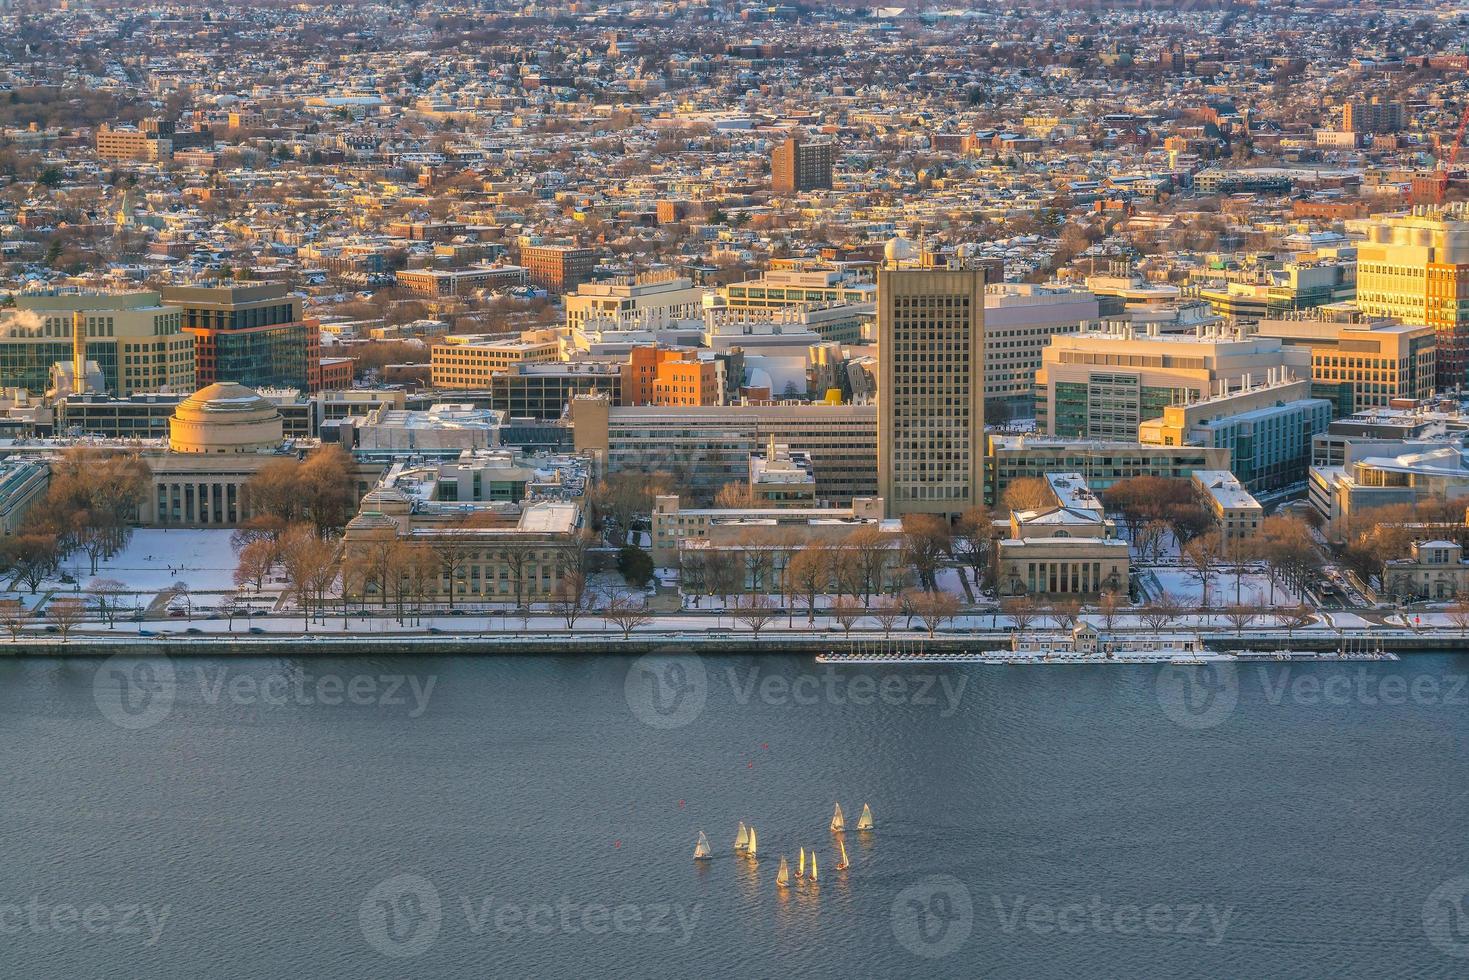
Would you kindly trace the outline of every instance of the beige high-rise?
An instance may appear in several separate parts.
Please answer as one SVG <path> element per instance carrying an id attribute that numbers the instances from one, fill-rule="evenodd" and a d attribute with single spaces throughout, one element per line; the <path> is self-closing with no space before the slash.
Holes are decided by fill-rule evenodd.
<path id="1" fill-rule="evenodd" d="M 983 500 L 984 271 L 887 268 L 878 273 L 879 342 L 878 487 L 890 518 L 910 513 L 935 513 L 953 517 Z"/>

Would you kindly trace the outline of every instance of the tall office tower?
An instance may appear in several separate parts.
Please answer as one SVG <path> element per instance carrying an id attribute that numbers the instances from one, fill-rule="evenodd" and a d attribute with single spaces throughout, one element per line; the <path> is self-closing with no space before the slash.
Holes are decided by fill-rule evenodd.
<path id="1" fill-rule="evenodd" d="M 1408 324 L 1426 324 L 1435 328 L 1437 338 L 1436 385 L 1441 390 L 1469 384 L 1469 210 L 1462 201 L 1440 208 L 1419 205 L 1409 213 L 1378 218 L 1367 227 L 1368 237 L 1358 248 L 1356 304 L 1365 314 L 1396 317 Z"/>
<path id="2" fill-rule="evenodd" d="M 320 321 L 303 316 L 303 301 L 290 293 L 284 284 L 262 284 L 207 286 L 169 286 L 162 289 L 164 301 L 183 308 L 183 332 L 194 335 L 196 380 L 200 388 L 216 382 L 233 382 L 252 387 L 295 387 L 311 393 L 320 389 Z"/>
<path id="3" fill-rule="evenodd" d="M 772 190 L 777 193 L 792 194 L 815 189 L 831 189 L 836 147 L 832 141 L 808 141 L 803 138 L 794 136 L 772 151 Z"/>
<path id="4" fill-rule="evenodd" d="M 879 349 L 878 489 L 890 518 L 909 513 L 934 513 L 952 517 L 983 501 L 984 420 L 984 272 L 976 269 L 930 269 L 904 268 L 913 258 L 913 246 L 897 238 L 887 245 L 887 266 L 878 273 Z"/>

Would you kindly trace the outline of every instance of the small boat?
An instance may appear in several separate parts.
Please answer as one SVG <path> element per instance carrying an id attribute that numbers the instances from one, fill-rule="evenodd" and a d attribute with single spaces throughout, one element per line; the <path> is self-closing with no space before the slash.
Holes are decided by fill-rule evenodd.
<path id="1" fill-rule="evenodd" d="M 749 829 L 748 843 L 745 850 L 746 856 L 752 860 L 757 859 L 757 840 L 755 828 L 752 825 Z"/>
<path id="2" fill-rule="evenodd" d="M 781 858 L 780 866 L 776 878 L 776 884 L 780 887 L 789 887 L 791 882 L 789 866 L 786 857 Z"/>
<path id="3" fill-rule="evenodd" d="M 749 831 L 741 820 L 738 827 L 737 835 L 734 842 L 734 851 L 741 852 L 747 850 L 749 842 Z"/>
<path id="4" fill-rule="evenodd" d="M 874 822 L 872 813 L 868 804 L 864 803 L 857 825 L 858 831 L 869 831 L 873 829 Z"/>
<path id="5" fill-rule="evenodd" d="M 711 856 L 711 849 L 709 841 L 704 832 L 700 831 L 694 852 L 694 860 L 708 860 Z"/>
<path id="6" fill-rule="evenodd" d="M 805 877 L 805 853 L 804 848 L 799 850 L 799 857 L 797 870 L 795 876 L 797 879 L 801 879 Z"/>
<path id="7" fill-rule="evenodd" d="M 838 840 L 840 860 L 836 868 L 839 871 L 848 869 L 849 863 L 847 854 L 845 850 L 844 842 L 839 838 Z"/>
<path id="8" fill-rule="evenodd" d="M 839 803 L 837 802 L 830 826 L 830 830 L 835 833 L 840 833 L 845 831 L 845 822 L 843 813 Z"/>
<path id="9" fill-rule="evenodd" d="M 814 849 L 811 855 L 811 871 L 809 879 L 811 885 L 815 886 L 818 882 L 817 858 Z"/>

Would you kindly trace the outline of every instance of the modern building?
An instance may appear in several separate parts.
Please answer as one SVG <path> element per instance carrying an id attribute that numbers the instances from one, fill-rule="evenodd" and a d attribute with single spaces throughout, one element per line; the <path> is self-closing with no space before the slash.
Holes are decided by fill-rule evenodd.
<path id="1" fill-rule="evenodd" d="M 321 356 L 320 327 L 318 320 L 304 317 L 301 297 L 291 294 L 283 283 L 245 285 L 164 287 L 163 299 L 183 309 L 183 329 L 194 338 L 196 380 L 200 387 L 223 381 L 255 387 L 290 387 L 312 392 L 321 388 L 320 364 Z"/>
<path id="2" fill-rule="evenodd" d="M 1227 470 L 1231 456 L 1229 448 L 1186 445 L 1147 445 L 1134 441 L 1109 441 L 1068 439 L 1030 435 L 992 435 L 988 437 L 989 450 L 986 465 L 986 503 L 992 506 L 1000 501 L 1009 485 L 1018 479 L 1041 479 L 1054 472 L 1080 473 L 1093 493 L 1101 493 L 1119 481 L 1141 476 L 1155 476 L 1173 479 L 1187 479 L 1200 470 Z"/>
<path id="3" fill-rule="evenodd" d="M 823 306 L 834 304 L 871 304 L 876 302 L 877 288 L 873 282 L 857 280 L 842 269 L 771 269 L 762 277 L 721 286 L 717 291 L 723 307 L 732 310 L 766 310 L 793 307 Z"/>
<path id="4" fill-rule="evenodd" d="M 96 364 L 107 392 L 123 396 L 160 390 L 191 391 L 195 384 L 195 343 L 184 329 L 184 312 L 179 305 L 161 301 L 158 292 L 92 293 L 63 292 L 22 293 L 15 296 L 15 310 L 0 312 L 0 387 L 19 388 L 38 394 L 48 391 L 53 365 L 73 362 L 75 332 L 79 325 L 84 336 L 85 360 Z"/>
<path id="5" fill-rule="evenodd" d="M 663 474 L 694 498 L 709 500 L 725 485 L 747 479 L 750 455 L 765 447 L 771 439 L 809 457 L 817 479 L 817 498 L 829 504 L 846 504 L 854 498 L 875 496 L 876 482 L 877 406 L 797 402 L 746 404 L 709 407 L 613 407 L 606 395 L 574 397 L 572 405 L 575 450 L 592 454 L 605 474 Z"/>
<path id="6" fill-rule="evenodd" d="M 622 366 L 621 396 L 623 405 L 712 406 L 722 402 L 723 382 L 719 364 L 710 352 L 694 350 L 669 350 L 651 347 L 638 347 L 631 350 L 628 362 Z"/>
<path id="7" fill-rule="evenodd" d="M 889 265 L 878 274 L 879 410 L 878 443 L 878 496 L 883 498 L 890 518 L 912 512 L 957 516 L 983 499 L 985 339 L 984 272 L 976 270 L 932 270 L 899 267 L 911 258 L 912 245 L 897 238 L 887 245 Z"/>
<path id="8" fill-rule="evenodd" d="M 1369 408 L 1386 406 L 1395 399 L 1425 399 L 1433 393 L 1435 381 L 1436 333 L 1432 327 L 1364 317 L 1352 307 L 1328 307 L 1293 317 L 1261 320 L 1257 329 L 1260 336 L 1277 338 L 1287 345 L 1310 350 L 1314 395 L 1332 400 L 1335 416 L 1345 416 Z"/>
<path id="9" fill-rule="evenodd" d="M 813 507 L 818 505 L 817 488 L 813 465 L 807 453 L 791 453 L 787 447 L 778 445 L 772 439 L 764 452 L 751 454 L 748 486 L 753 505 L 758 508 Z"/>
<path id="10" fill-rule="evenodd" d="M 39 457 L 9 457 L 0 462 L 0 537 L 14 534 L 20 527 L 32 505 L 43 499 L 49 486 L 50 466 L 46 459 Z"/>
<path id="11" fill-rule="evenodd" d="M 522 245 L 520 249 L 520 261 L 526 266 L 531 283 L 556 294 L 572 292 L 591 279 L 598 261 L 598 252 L 589 248 L 558 244 L 550 245 L 539 244 L 535 245 Z"/>
<path id="12" fill-rule="evenodd" d="M 1333 415 L 1331 402 L 1310 396 L 1311 381 L 1271 370 L 1260 385 L 1166 406 L 1161 417 L 1140 423 L 1138 435 L 1141 443 L 1171 445 L 1193 444 L 1230 450 L 1229 470 L 1252 492 L 1260 494 L 1295 491 L 1306 482 L 1314 436 L 1326 432 Z"/>
<path id="13" fill-rule="evenodd" d="M 1042 363 L 1043 352 L 1055 335 L 1079 332 L 1085 322 L 1096 320 L 1099 315 L 1099 302 L 1089 291 L 1019 283 L 997 283 L 984 286 L 984 386 L 988 417 L 994 417 L 1001 410 L 1027 416 L 1033 412 L 1035 376 Z"/>
<path id="14" fill-rule="evenodd" d="M 1365 314 L 1392 317 L 1408 324 L 1428 324 L 1437 332 L 1436 386 L 1440 391 L 1461 387 L 1469 380 L 1469 204 L 1458 202 L 1442 207 L 1418 206 L 1409 213 L 1372 219 L 1364 223 L 1367 240 L 1358 244 L 1357 305 Z"/>
<path id="15" fill-rule="evenodd" d="M 1251 270 L 1248 278 L 1235 278 L 1217 285 L 1198 288 L 1198 297 L 1208 302 L 1213 312 L 1234 322 L 1254 323 L 1267 318 L 1283 317 L 1293 312 L 1353 300 L 1356 293 L 1356 264 L 1354 255 L 1349 258 L 1335 256 L 1283 263 L 1280 267 Z"/>
<path id="16" fill-rule="evenodd" d="M 553 339 L 503 339 L 489 335 L 449 335 L 431 347 L 432 385 L 436 388 L 459 389 L 489 389 L 494 375 L 508 371 L 515 365 L 559 361 L 561 357 L 561 343 Z"/>
<path id="17" fill-rule="evenodd" d="M 836 144 L 829 140 L 809 140 L 799 136 L 792 136 L 771 152 L 771 189 L 778 194 L 794 194 L 812 190 L 831 189 L 836 156 Z"/>
<path id="18" fill-rule="evenodd" d="M 1299 378 L 1310 374 L 1310 352 L 1284 346 L 1279 339 L 1250 336 L 1244 328 L 1201 327 L 1191 334 L 1138 333 L 1125 323 L 1107 330 L 1056 336 L 1045 350 L 1036 383 L 1036 409 L 1038 430 L 1055 436 L 1124 441 L 1137 438 L 1140 423 L 1162 416 L 1165 407 L 1208 397 L 1221 391 L 1249 387 L 1275 369 L 1287 368 Z"/>
<path id="19" fill-rule="evenodd" d="M 1426 447 L 1400 447 L 1396 452 L 1370 443 L 1345 447 L 1341 465 L 1313 466 L 1310 472 L 1309 498 L 1312 505 L 1331 527 L 1336 538 L 1344 537 L 1349 529 L 1372 523 L 1370 512 L 1373 508 L 1396 504 L 1410 504 L 1430 499 L 1451 500 L 1469 497 L 1469 470 L 1462 442 Z"/>
<path id="20" fill-rule="evenodd" d="M 622 404 L 623 365 L 597 361 L 573 362 L 521 362 L 491 376 L 489 386 L 494 407 L 510 418 L 552 420 L 564 417 L 572 397 L 600 392 L 608 394 L 614 404 Z"/>
<path id="21" fill-rule="evenodd" d="M 636 277 L 626 277 L 580 284 L 575 291 L 564 296 L 567 326 L 575 331 L 585 329 L 610 330 L 647 329 L 681 321 L 696 320 L 701 314 L 704 289 L 695 286 L 687 279 L 661 273 L 649 273 Z"/>

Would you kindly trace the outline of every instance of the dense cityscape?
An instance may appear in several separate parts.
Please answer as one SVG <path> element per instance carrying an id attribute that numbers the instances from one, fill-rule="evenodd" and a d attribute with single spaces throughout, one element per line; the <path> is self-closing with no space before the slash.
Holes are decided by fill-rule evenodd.
<path id="1" fill-rule="evenodd" d="M 1026 4 L 876 6 L 739 0 L 0 1 L 0 717 L 6 724 L 0 975 L 20 977 L 712 977 L 1459 976 L 1469 952 L 1469 852 L 1458 829 L 1469 704 L 1469 5 L 1403 0 L 1055 0 Z"/>

